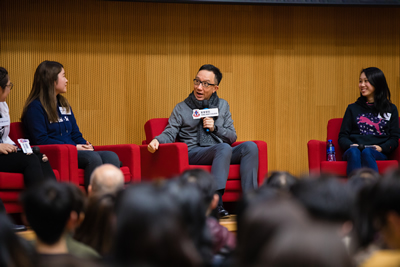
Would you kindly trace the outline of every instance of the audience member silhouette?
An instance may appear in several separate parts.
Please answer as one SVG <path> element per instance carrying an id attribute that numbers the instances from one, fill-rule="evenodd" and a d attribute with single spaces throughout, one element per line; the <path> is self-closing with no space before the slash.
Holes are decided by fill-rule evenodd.
<path id="1" fill-rule="evenodd" d="M 9 220 L 6 214 L 0 212 L 0 266 L 9 267 L 7 266 L 18 267 L 29 267 L 33 266 L 32 259 L 36 257 L 36 253 L 32 247 L 26 241 L 15 234 L 13 228 L 13 224 Z"/>
<path id="2" fill-rule="evenodd" d="M 247 264 L 242 266 L 258 266 L 289 267 L 293 266 L 300 267 L 311 267 L 315 266 L 332 267 L 352 267 L 353 265 L 344 245 L 336 234 L 330 229 L 310 224 L 303 229 L 289 228 L 279 232 L 272 239 L 261 251 L 260 255 L 260 259 L 253 264 Z"/>
<path id="3" fill-rule="evenodd" d="M 76 231 L 74 237 L 77 240 L 93 248 L 100 254 L 104 256 L 108 255 L 111 251 L 115 230 L 115 196 L 110 194 L 95 194 L 89 197 L 88 204 L 85 214 L 85 218 L 80 226 Z"/>
<path id="4" fill-rule="evenodd" d="M 88 187 L 88 195 L 97 194 L 115 194 L 124 188 L 124 175 L 120 169 L 111 164 L 103 164 L 95 169 L 91 175 L 90 179 L 90 183 Z"/>
<path id="5" fill-rule="evenodd" d="M 271 194 L 271 188 L 265 188 L 258 193 L 262 196 L 258 196 L 259 201 L 252 200 L 250 205 L 241 211 L 240 224 L 238 224 L 237 235 L 238 241 L 236 255 L 237 259 L 236 266 L 254 266 L 259 261 L 262 254 L 262 248 L 269 244 L 274 237 L 282 231 L 286 231 L 292 228 L 304 228 L 309 222 L 307 213 L 303 207 L 295 202 L 286 195 L 279 194 L 277 195 Z"/>
<path id="6" fill-rule="evenodd" d="M 218 220 L 211 216 L 212 211 L 216 209 L 217 205 L 218 205 L 219 195 L 215 193 L 216 189 L 215 181 L 212 175 L 208 172 L 202 169 L 191 169 L 184 172 L 180 177 L 180 181 L 186 184 L 192 184 L 196 186 L 202 192 L 204 204 L 207 208 L 206 215 L 206 221 L 209 231 L 210 231 L 213 244 L 213 252 L 215 256 L 213 261 L 221 261 L 224 257 L 228 256 L 232 252 L 236 245 L 236 237 L 225 227 L 219 224 Z"/>
<path id="7" fill-rule="evenodd" d="M 368 168 L 361 168 L 356 170 L 352 173 L 348 179 L 347 185 L 348 185 L 350 191 L 354 197 L 358 195 L 356 194 L 365 186 L 376 183 L 377 182 L 381 179 L 381 175 L 377 172 L 372 169 Z"/>
<path id="8" fill-rule="evenodd" d="M 77 186 L 73 184 L 67 184 L 67 185 L 71 191 L 73 203 L 73 207 L 67 228 L 68 232 L 65 236 L 67 245 L 68 252 L 73 255 L 80 258 L 95 259 L 100 258 L 99 254 L 93 247 L 88 244 L 84 242 L 80 242 L 81 240 L 76 239 L 72 238 L 76 231 L 80 226 L 86 217 L 86 213 L 87 199 L 85 195 L 81 189 Z M 97 236 L 103 236 L 102 234 Z"/>
<path id="9" fill-rule="evenodd" d="M 206 265 L 210 264 L 212 260 L 212 237 L 206 222 L 206 213 L 208 206 L 204 205 L 203 195 L 199 189 L 193 184 L 185 184 L 175 179 L 167 181 L 163 186 L 164 192 L 176 202 L 176 204 L 180 209 L 185 224 L 189 234 L 189 236 L 194 243 L 201 257 Z"/>
<path id="10" fill-rule="evenodd" d="M 287 172 L 279 171 L 275 171 L 270 174 L 268 178 L 264 180 L 263 186 L 265 186 L 280 189 L 287 191 L 289 191 L 290 187 L 297 183 L 298 179 L 298 178 L 294 176 Z"/>
<path id="11" fill-rule="evenodd" d="M 117 202 L 116 209 L 117 226 L 116 235 L 113 251 L 114 262 L 119 266 L 162 266 L 166 264 L 173 266 L 199 266 L 201 263 L 201 258 L 195 246 L 188 233 L 179 205 L 172 199 L 170 195 L 163 193 L 163 189 L 147 183 L 132 185 L 132 186 L 123 191 Z"/>
<path id="12" fill-rule="evenodd" d="M 71 214 L 74 208 L 74 203 L 73 194 L 69 185 L 65 183 L 59 183 L 52 180 L 43 182 L 40 186 L 33 187 L 24 192 L 22 196 L 22 202 L 26 218 L 29 224 L 36 234 L 35 248 L 39 255 L 36 260 L 35 265 L 40 266 L 91 266 L 95 264 L 90 261 L 78 258 L 70 254 L 67 247 L 66 236 L 68 235 L 70 224 L 72 223 Z"/>

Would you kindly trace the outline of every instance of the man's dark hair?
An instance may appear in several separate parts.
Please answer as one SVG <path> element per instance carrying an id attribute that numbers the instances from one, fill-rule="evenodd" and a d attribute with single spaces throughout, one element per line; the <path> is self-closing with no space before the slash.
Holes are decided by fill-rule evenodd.
<path id="1" fill-rule="evenodd" d="M 222 79 L 222 74 L 218 68 L 213 65 L 209 64 L 204 64 L 206 65 L 201 66 L 199 70 L 199 71 L 204 70 L 210 71 L 214 73 L 215 75 L 215 81 L 216 85 L 219 85 Z"/>
<path id="2" fill-rule="evenodd" d="M 275 188 L 286 191 L 289 191 L 290 187 L 291 187 L 298 182 L 298 178 L 294 176 L 287 172 L 279 171 L 275 171 L 273 172 L 272 172 L 268 178 L 269 179 L 265 179 L 263 186 L 265 186 Z"/>
<path id="3" fill-rule="evenodd" d="M 73 197 L 70 189 L 67 184 L 58 182 L 51 180 L 49 180 L 38 186 L 30 188 L 22 195 L 22 201 L 27 220 L 39 239 L 46 244 L 51 245 L 57 242 L 61 237 L 64 231 L 67 222 L 73 209 Z"/>
<path id="4" fill-rule="evenodd" d="M 81 189 L 77 186 L 76 185 L 71 183 L 68 183 L 66 184 L 71 192 L 73 204 L 73 211 L 75 211 L 76 212 L 78 216 L 83 212 L 84 213 L 86 209 L 87 204 L 87 200 L 85 195 Z"/>
<path id="5" fill-rule="evenodd" d="M 173 199 L 164 186 L 159 187 L 143 182 L 143 183 L 132 185 L 125 190 L 117 197 L 116 208 L 117 227 L 116 232 L 113 253 L 117 266 L 200 266 L 200 256 L 197 251 L 187 229 L 187 225 L 184 220 L 182 211 L 176 200 Z"/>
<path id="6" fill-rule="evenodd" d="M 342 223 L 352 219 L 351 209 L 352 210 L 353 201 L 346 185 L 333 178 L 321 177 L 317 179 L 302 179 L 292 186 L 290 190 L 294 197 L 304 205 L 313 218 L 328 222 L 336 223 Z"/>
<path id="7" fill-rule="evenodd" d="M 199 188 L 203 195 L 204 199 L 204 203 L 207 208 L 210 204 L 216 191 L 216 184 L 212 174 L 202 169 L 190 169 L 184 172 L 183 172 L 179 179 L 184 183 L 192 183 L 198 188 Z"/>
<path id="8" fill-rule="evenodd" d="M 348 179 L 347 186 L 348 186 L 351 193 L 352 193 L 353 197 L 356 197 L 358 192 L 364 187 L 373 184 L 377 183 L 381 178 L 380 174 L 374 170 L 369 168 L 361 168 L 354 171 L 350 175 Z"/>

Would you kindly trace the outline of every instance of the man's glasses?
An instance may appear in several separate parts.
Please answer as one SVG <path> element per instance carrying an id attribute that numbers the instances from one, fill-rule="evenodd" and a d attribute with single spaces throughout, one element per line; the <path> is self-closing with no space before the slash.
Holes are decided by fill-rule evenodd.
<path id="1" fill-rule="evenodd" d="M 195 83 L 193 84 L 197 86 L 201 84 L 202 84 L 202 86 L 206 88 L 210 86 L 214 86 L 216 84 L 211 84 L 205 81 L 203 82 L 195 78 L 193 81 Z"/>
<path id="2" fill-rule="evenodd" d="M 11 84 L 6 85 L 6 87 L 10 87 L 10 91 L 13 87 L 13 83 L 9 83 Z"/>

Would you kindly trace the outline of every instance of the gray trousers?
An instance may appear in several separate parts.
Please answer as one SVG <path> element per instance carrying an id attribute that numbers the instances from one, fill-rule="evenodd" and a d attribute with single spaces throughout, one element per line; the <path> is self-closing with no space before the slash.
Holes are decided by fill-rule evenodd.
<path id="1" fill-rule="evenodd" d="M 248 141 L 232 148 L 229 144 L 222 143 L 207 147 L 198 147 L 192 148 L 189 152 L 189 164 L 194 165 L 212 165 L 211 172 L 216 180 L 217 186 L 217 190 L 224 189 L 226 186 L 230 164 L 240 164 L 240 168 L 241 184 L 243 193 L 258 187 L 257 179 L 258 167 L 258 147 L 254 142 Z"/>

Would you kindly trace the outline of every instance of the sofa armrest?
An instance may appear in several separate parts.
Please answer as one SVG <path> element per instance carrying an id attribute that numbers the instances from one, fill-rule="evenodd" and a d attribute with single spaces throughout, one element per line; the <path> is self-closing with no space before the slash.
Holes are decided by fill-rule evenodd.
<path id="1" fill-rule="evenodd" d="M 321 169 L 321 162 L 326 160 L 326 143 L 325 141 L 315 140 L 310 140 L 307 145 L 308 147 L 308 153 L 309 173 L 311 175 L 320 175 Z"/>
<path id="2" fill-rule="evenodd" d="M 178 175 L 188 168 L 189 164 L 188 157 L 188 148 L 186 144 L 177 142 L 178 143 L 160 144 L 158 149 L 155 153 L 150 153 L 147 149 L 147 145 L 141 145 L 140 148 L 141 166 L 142 176 L 142 180 L 152 180 L 158 178 L 169 178 L 175 175 Z"/>
<path id="3" fill-rule="evenodd" d="M 77 171 L 78 167 L 77 154 L 77 150 L 75 146 L 71 145 L 39 145 L 40 151 L 42 154 L 46 154 L 49 160 L 49 162 L 52 168 L 58 170 L 60 175 L 60 181 L 66 182 L 70 182 L 78 184 L 78 180 Z"/>
<path id="4" fill-rule="evenodd" d="M 267 148 L 267 144 L 265 141 L 255 140 L 250 140 L 253 142 L 257 145 L 258 149 L 258 159 L 259 163 L 258 176 L 258 185 L 260 186 L 264 181 L 265 180 L 268 173 L 268 165 Z M 247 142 L 245 141 L 240 141 L 232 144 L 232 148 L 242 143 Z"/>
<path id="5" fill-rule="evenodd" d="M 139 146 L 134 144 L 121 144 L 119 145 L 113 145 L 95 146 L 95 151 L 111 151 L 117 154 L 119 158 L 123 165 L 129 168 L 131 175 L 131 182 L 140 182 L 141 178 L 140 150 Z"/>
<path id="6" fill-rule="evenodd" d="M 399 163 L 400 166 L 400 146 L 396 148 L 388 157 L 388 159 L 393 160 L 397 160 Z M 400 138 L 399 140 L 399 145 L 400 143 Z"/>

